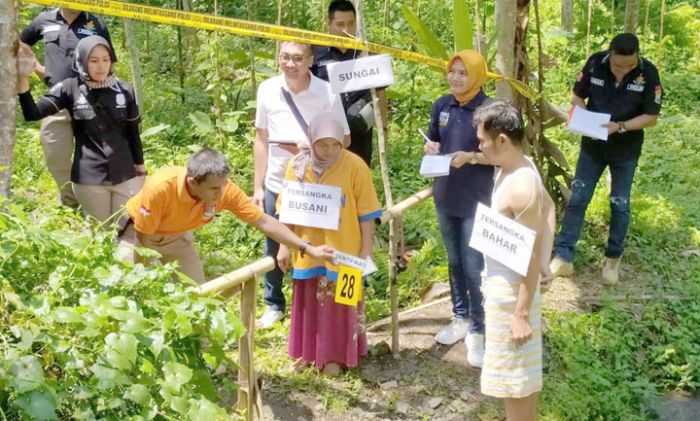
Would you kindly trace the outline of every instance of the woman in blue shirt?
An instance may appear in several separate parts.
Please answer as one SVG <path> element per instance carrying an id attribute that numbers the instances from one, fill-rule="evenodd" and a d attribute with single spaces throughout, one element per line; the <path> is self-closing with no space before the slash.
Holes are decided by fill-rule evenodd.
<path id="1" fill-rule="evenodd" d="M 425 153 L 452 156 L 450 175 L 435 178 L 433 189 L 435 205 L 440 228 L 449 259 L 450 285 L 454 317 L 451 323 L 436 335 L 436 342 L 448 345 L 466 338 L 468 364 L 480 367 L 483 360 L 484 338 L 484 313 L 480 288 L 483 265 L 483 255 L 468 246 L 474 221 L 474 216 L 478 202 L 489 205 L 493 182 L 494 169 L 478 150 L 478 141 L 473 123 L 474 111 L 480 106 L 490 101 L 482 89 L 487 79 L 487 65 L 482 55 L 473 50 L 463 50 L 453 56 L 447 64 L 447 80 L 451 92 L 439 98 L 433 105 L 427 143 L 424 147 Z"/>

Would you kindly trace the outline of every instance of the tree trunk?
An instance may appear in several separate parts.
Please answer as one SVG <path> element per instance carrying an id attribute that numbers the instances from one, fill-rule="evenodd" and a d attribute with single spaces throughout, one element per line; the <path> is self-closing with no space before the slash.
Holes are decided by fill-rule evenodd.
<path id="1" fill-rule="evenodd" d="M 0 72 L 3 76 L 4 83 L 0 83 L 0 196 L 9 197 L 11 189 L 11 178 L 13 154 L 16 132 L 16 117 L 15 113 L 17 98 L 16 92 L 18 36 L 17 29 L 17 10 L 15 0 L 0 0 L 0 57 L 4 57 L 0 62 Z"/>
<path id="2" fill-rule="evenodd" d="M 636 34 L 639 20 L 640 0 L 627 0 L 626 4 L 624 22 L 624 32 Z"/>
<path id="3" fill-rule="evenodd" d="M 574 27 L 573 22 L 574 0 L 562 0 L 561 15 L 561 25 L 562 29 L 568 32 L 573 32 Z"/>
<path id="4" fill-rule="evenodd" d="M 124 19 L 125 36 L 130 56 L 134 91 L 139 110 L 143 113 L 144 108 L 143 99 L 142 79 L 141 79 L 139 55 L 138 56 L 139 49 L 135 37 L 135 29 L 133 20 L 129 19 Z"/>
<path id="5" fill-rule="evenodd" d="M 496 0 L 495 13 L 496 26 L 498 29 L 498 34 L 496 42 L 496 71 L 502 75 L 508 77 L 513 77 L 515 73 L 515 64 L 514 45 L 516 26 L 517 3 L 513 0 Z M 496 84 L 496 98 L 504 100 L 513 100 L 514 96 L 513 90 L 506 81 L 501 81 Z"/>
<path id="6" fill-rule="evenodd" d="M 570 168 L 564 155 L 555 144 L 546 137 L 544 130 L 552 125 L 552 121 L 559 121 L 561 112 L 544 100 L 532 101 L 523 96 L 516 93 L 513 103 L 527 122 L 525 133 L 527 152 L 534 160 L 546 186 L 552 197 L 561 207 L 570 195 L 569 186 L 572 180 Z M 514 45 L 512 53 L 515 64 L 515 78 L 528 85 L 530 77 L 533 73 L 528 54 L 526 37 L 528 32 L 530 0 L 518 0 L 515 27 Z M 538 61 L 538 91 L 542 92 L 544 84 L 543 52 L 542 51 L 539 18 L 539 7 L 535 0 L 535 14 L 536 22 Z M 562 182 L 556 177 L 561 177 Z"/>

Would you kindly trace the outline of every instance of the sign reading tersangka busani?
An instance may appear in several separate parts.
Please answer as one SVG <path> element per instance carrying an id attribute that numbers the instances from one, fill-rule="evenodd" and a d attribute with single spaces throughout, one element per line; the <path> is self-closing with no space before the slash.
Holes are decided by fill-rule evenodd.
<path id="1" fill-rule="evenodd" d="M 341 93 L 388 86 L 394 83 L 394 79 L 392 67 L 391 58 L 387 55 L 374 55 L 352 60 L 331 63 L 327 65 L 329 80 L 333 93 Z"/>
<path id="2" fill-rule="evenodd" d="M 303 183 L 292 181 L 285 181 L 282 195 L 282 199 L 279 214 L 281 222 L 293 225 L 324 229 L 337 230 L 340 216 L 341 198 L 341 191 L 340 187 L 308 183 Z"/>
<path id="3" fill-rule="evenodd" d="M 527 275 L 536 235 L 535 231 L 503 215 L 479 202 L 477 209 L 471 238 L 469 242 L 469 246 L 479 251 L 485 255 L 495 260 L 523 276 Z"/>

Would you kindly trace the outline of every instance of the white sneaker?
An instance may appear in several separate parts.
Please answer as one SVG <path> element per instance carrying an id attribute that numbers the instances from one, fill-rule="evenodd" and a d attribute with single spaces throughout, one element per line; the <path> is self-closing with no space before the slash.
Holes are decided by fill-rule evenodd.
<path id="1" fill-rule="evenodd" d="M 552 274 L 556 277 L 571 277 L 574 273 L 574 268 L 573 264 L 562 259 L 556 256 L 550 263 L 549 267 Z"/>
<path id="2" fill-rule="evenodd" d="M 619 279 L 619 271 L 621 260 L 620 258 L 615 258 L 605 257 L 603 267 L 602 273 L 602 277 L 605 283 L 609 285 L 612 285 L 617 283 Z"/>
<path id="3" fill-rule="evenodd" d="M 465 344 L 467 348 L 467 360 L 468 364 L 472 366 L 478 368 L 482 368 L 483 364 L 485 348 L 485 339 L 484 334 L 471 333 L 466 336 L 465 340 Z"/>
<path id="4" fill-rule="evenodd" d="M 463 339 L 467 334 L 469 326 L 469 322 L 465 319 L 461 317 L 455 316 L 450 324 L 437 333 L 435 340 L 439 343 L 445 345 L 451 345 Z"/>
<path id="5" fill-rule="evenodd" d="M 268 329 L 278 322 L 283 319 L 284 313 L 280 311 L 274 309 L 270 307 L 267 307 L 262 317 L 257 320 L 256 324 L 257 328 L 262 329 Z"/>

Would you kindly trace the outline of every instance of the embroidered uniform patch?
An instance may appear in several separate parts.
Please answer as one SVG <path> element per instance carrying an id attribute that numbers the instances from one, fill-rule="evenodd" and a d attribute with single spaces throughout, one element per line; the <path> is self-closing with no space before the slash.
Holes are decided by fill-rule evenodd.
<path id="1" fill-rule="evenodd" d="M 655 103 L 660 105 L 662 101 L 662 89 L 660 85 L 656 85 L 654 89 L 655 89 Z"/>
<path id="2" fill-rule="evenodd" d="M 448 123 L 449 118 L 450 114 L 447 112 L 441 112 L 439 118 L 439 126 L 443 127 L 447 125 Z"/>
<path id="3" fill-rule="evenodd" d="M 126 102 L 124 94 L 120 93 L 115 96 L 117 108 L 125 108 L 126 104 Z"/>
<path id="4" fill-rule="evenodd" d="M 150 210 L 146 208 L 146 207 L 142 205 L 139 210 L 139 213 L 144 216 L 150 216 L 151 214 Z"/>
<path id="5" fill-rule="evenodd" d="M 603 87 L 605 82 L 603 79 L 595 78 L 596 77 L 591 77 L 590 80 L 591 84 L 598 86 Z"/>

